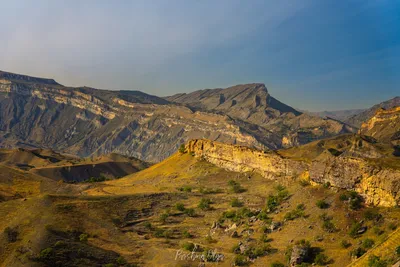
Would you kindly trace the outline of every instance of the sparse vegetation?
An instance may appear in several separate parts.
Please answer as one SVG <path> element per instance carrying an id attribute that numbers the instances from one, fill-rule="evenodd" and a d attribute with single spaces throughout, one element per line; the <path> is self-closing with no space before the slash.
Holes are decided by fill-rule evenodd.
<path id="1" fill-rule="evenodd" d="M 180 191 L 185 192 L 192 192 L 192 187 L 190 186 L 184 186 L 177 189 Z"/>
<path id="2" fill-rule="evenodd" d="M 325 209 L 329 208 L 329 204 L 325 201 L 323 200 L 319 200 L 316 202 L 316 206 L 321 209 Z"/>
<path id="3" fill-rule="evenodd" d="M 184 212 L 185 211 L 185 207 L 183 203 L 176 203 L 175 208 L 179 211 Z"/>
<path id="4" fill-rule="evenodd" d="M 369 256 L 368 261 L 368 266 L 371 267 L 384 267 L 388 266 L 388 262 L 384 260 L 383 260 L 379 257 L 374 255 L 370 255 L 372 256 Z"/>
<path id="5" fill-rule="evenodd" d="M 341 247 L 347 249 L 345 248 L 349 248 L 352 244 L 346 240 L 342 240 L 341 243 Z"/>
<path id="6" fill-rule="evenodd" d="M 341 194 L 339 198 L 342 201 L 347 201 L 349 204 L 349 208 L 353 210 L 357 210 L 361 208 L 363 203 L 363 199 L 357 192 L 353 191 L 348 191 L 348 192 Z"/>
<path id="7" fill-rule="evenodd" d="M 198 209 L 199 208 L 203 210 L 207 210 L 211 209 L 211 207 L 212 201 L 210 199 L 206 198 L 202 198 L 199 203 L 198 205 Z"/>
<path id="8" fill-rule="evenodd" d="M 88 234 L 83 233 L 83 235 L 82 233 L 79 237 L 80 242 L 87 242 L 88 240 Z"/>
<path id="9" fill-rule="evenodd" d="M 316 255 L 314 261 L 315 264 L 320 266 L 324 266 L 328 264 L 329 262 L 328 258 L 325 254 L 321 253 L 320 253 Z"/>
<path id="10" fill-rule="evenodd" d="M 230 203 L 231 207 L 242 207 L 243 205 L 243 203 L 237 198 L 233 198 Z"/>
<path id="11" fill-rule="evenodd" d="M 230 187 L 230 191 L 233 193 L 242 193 L 246 191 L 239 183 L 233 180 L 230 180 L 228 183 L 228 184 Z"/>
<path id="12" fill-rule="evenodd" d="M 184 144 L 181 144 L 179 148 L 179 153 L 183 154 L 186 153 L 186 149 Z"/>
<path id="13" fill-rule="evenodd" d="M 360 229 L 362 228 L 362 224 L 360 223 L 354 223 L 351 227 L 349 233 L 349 235 L 353 238 L 357 237 L 359 234 Z"/>
<path id="14" fill-rule="evenodd" d="M 304 204 L 299 204 L 296 208 L 295 210 L 291 211 L 286 213 L 284 217 L 285 220 L 293 220 L 297 218 L 304 217 L 305 217 L 305 212 L 304 214 L 305 206 Z"/>
<path id="15" fill-rule="evenodd" d="M 4 231 L 4 233 L 6 237 L 8 242 L 12 243 L 17 241 L 18 236 L 18 232 L 16 228 L 14 228 L 6 227 Z"/>

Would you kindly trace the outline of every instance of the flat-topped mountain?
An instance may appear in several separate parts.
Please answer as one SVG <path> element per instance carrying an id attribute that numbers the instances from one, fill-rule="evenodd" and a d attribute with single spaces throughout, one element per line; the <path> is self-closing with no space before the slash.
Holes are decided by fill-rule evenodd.
<path id="1" fill-rule="evenodd" d="M 113 152 L 154 162 L 160 161 L 173 153 L 183 143 L 191 139 L 202 138 L 233 144 L 245 145 L 261 149 L 275 149 L 303 144 L 322 138 L 357 130 L 337 120 L 321 118 L 301 113 L 271 97 L 263 84 L 239 85 L 225 89 L 203 90 L 190 94 L 171 97 L 164 99 L 137 91 L 122 91 L 102 90 L 86 87 L 66 87 L 50 79 L 45 79 L 16 74 L 0 72 L 0 146 L 7 148 L 18 147 L 47 148 L 84 157 L 98 155 L 108 154 Z"/>

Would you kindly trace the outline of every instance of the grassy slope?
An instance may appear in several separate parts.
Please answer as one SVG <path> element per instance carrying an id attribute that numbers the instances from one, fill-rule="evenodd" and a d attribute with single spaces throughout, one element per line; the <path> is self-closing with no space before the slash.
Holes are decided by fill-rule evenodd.
<path id="1" fill-rule="evenodd" d="M 250 223 L 244 220 L 237 230 L 239 234 L 250 227 L 255 233 L 248 237 L 244 232 L 239 238 L 233 238 L 222 229 L 213 232 L 212 237 L 215 242 L 209 243 L 204 237 L 209 234 L 212 223 L 218 220 L 224 211 L 239 209 L 230 207 L 231 198 L 237 197 L 249 208 L 260 209 L 264 207 L 265 201 L 269 193 L 274 193 L 277 182 L 268 180 L 256 174 L 240 174 L 223 170 L 203 161 L 199 161 L 190 155 L 177 153 L 166 160 L 147 169 L 118 180 L 110 181 L 88 187 L 73 185 L 74 189 L 60 194 L 53 193 L 49 196 L 40 195 L 30 198 L 26 201 L 18 200 L 8 201 L 0 203 L 0 215 L 7 219 L 0 222 L 0 232 L 8 226 L 19 227 L 20 237 L 16 243 L 4 243 L 5 250 L 0 250 L 0 262 L 5 262 L 2 266 L 31 266 L 32 262 L 27 259 L 31 252 L 17 253 L 17 247 L 29 247 L 33 254 L 37 255 L 41 249 L 49 247 L 62 254 L 81 246 L 83 251 L 87 251 L 96 256 L 89 265 L 86 259 L 75 257 L 74 266 L 90 266 L 114 263 L 119 254 L 131 263 L 136 263 L 142 266 L 198 266 L 198 262 L 175 260 L 176 251 L 181 248 L 182 242 L 192 242 L 204 247 L 213 248 L 225 255 L 225 261 L 217 266 L 231 266 L 234 256 L 230 249 L 240 241 L 254 243 L 260 238 L 263 222 L 259 221 Z M 310 240 L 313 246 L 325 249 L 324 253 L 335 261 L 329 266 L 342 266 L 350 263 L 349 251 L 355 247 L 360 239 L 351 239 L 347 234 L 352 220 L 362 220 L 361 212 L 349 211 L 346 205 L 338 200 L 339 192 L 321 187 L 303 187 L 292 181 L 281 181 L 288 189 L 291 197 L 279 206 L 277 212 L 268 215 L 275 221 L 282 221 L 285 213 L 292 210 L 300 203 L 305 203 L 305 213 L 309 216 L 284 223 L 281 230 L 268 234 L 269 244 L 278 251 L 273 254 L 257 259 L 252 266 L 267 266 L 274 261 L 285 262 L 285 249 L 295 241 L 304 238 Z M 360 238 L 371 237 L 378 243 L 389 235 L 388 224 L 399 220 L 400 216 L 398 209 L 380 209 L 386 221 L 379 227 L 385 231 L 379 238 L 370 230 Z M 322 229 L 319 217 L 324 211 L 333 216 L 333 221 L 339 231 L 335 233 L 327 233 Z M 247 191 L 239 194 L 229 192 L 227 183 L 232 179 L 240 183 Z M 196 217 L 190 217 L 173 208 L 180 201 L 187 208 L 195 208 Z M 201 198 L 210 198 L 213 202 L 211 210 L 203 211 L 197 207 Z M 329 209 L 321 210 L 315 206 L 315 201 L 324 199 L 332 205 Z M 156 229 L 168 230 L 171 234 L 169 238 L 155 236 Z M 219 189 L 220 193 L 204 194 L 199 191 L 201 187 Z M 74 233 L 85 233 L 89 236 L 87 243 L 81 243 Z M 354 245 L 347 249 L 341 248 L 340 243 L 344 239 L 348 240 Z M 184 186 L 192 186 L 192 192 L 181 192 L 175 188 Z M 159 216 L 168 211 L 170 215 L 164 223 L 160 222 Z M 70 245 L 63 248 L 55 247 L 56 242 L 61 240 Z M 183 231 L 189 231 L 194 237 L 188 238 L 183 236 Z M 145 222 L 151 222 L 153 229 L 146 228 Z M 229 226 L 234 223 L 227 220 L 223 226 Z M 314 240 L 318 236 L 322 236 L 323 240 L 319 242 Z"/>

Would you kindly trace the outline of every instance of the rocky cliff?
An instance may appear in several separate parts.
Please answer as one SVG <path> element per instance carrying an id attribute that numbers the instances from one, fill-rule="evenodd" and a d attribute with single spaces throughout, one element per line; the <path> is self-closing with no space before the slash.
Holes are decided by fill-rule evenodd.
<path id="1" fill-rule="evenodd" d="M 248 148 L 241 146 L 234 146 L 206 140 L 192 140 L 185 146 L 188 152 L 218 166 L 229 170 L 241 172 L 256 172 L 268 179 L 274 179 L 278 180 L 288 178 L 307 178 L 316 183 L 325 183 L 329 182 L 332 186 L 344 189 L 355 190 L 364 196 L 367 203 L 375 205 L 386 206 L 394 206 L 400 204 L 400 169 L 387 167 L 383 164 L 378 165 L 371 163 L 371 159 L 351 156 L 346 156 L 346 153 L 338 153 L 333 150 L 324 150 L 317 156 L 311 160 L 294 158 L 293 159 L 282 156 L 278 153 L 270 151 L 266 152 Z"/>
<path id="2" fill-rule="evenodd" d="M 260 149 L 276 149 L 306 143 L 326 136 L 330 136 L 351 130 L 343 123 L 303 115 L 292 108 L 271 97 L 263 84 L 242 85 L 220 90 L 205 90 L 201 95 L 206 99 L 197 105 L 186 105 L 186 103 L 172 103 L 168 100 L 136 91 L 120 91 L 102 90 L 86 87 L 73 88 L 64 86 L 51 79 L 38 78 L 4 72 L 0 72 L 0 147 L 42 147 L 86 157 L 93 155 L 108 154 L 113 152 L 154 162 L 161 161 L 176 151 L 179 145 L 191 139 L 205 138 L 226 143 L 244 145 Z"/>
<path id="3" fill-rule="evenodd" d="M 400 106 L 398 106 L 388 110 L 382 109 L 378 109 L 373 117 L 372 117 L 361 125 L 360 132 L 362 134 L 371 136 L 382 142 L 392 143 L 394 145 L 400 145 Z"/>

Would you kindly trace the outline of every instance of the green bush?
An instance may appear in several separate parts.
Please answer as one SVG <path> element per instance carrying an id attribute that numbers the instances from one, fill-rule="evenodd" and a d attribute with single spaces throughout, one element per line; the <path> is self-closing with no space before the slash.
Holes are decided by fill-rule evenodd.
<path id="1" fill-rule="evenodd" d="M 192 238 L 193 236 L 191 233 L 186 230 L 185 230 L 182 235 L 183 235 L 184 238 Z"/>
<path id="2" fill-rule="evenodd" d="M 323 200 L 319 200 L 316 202 L 316 206 L 321 209 L 325 209 L 329 208 L 329 204 Z"/>
<path id="3" fill-rule="evenodd" d="M 162 224 L 166 223 L 167 219 L 169 216 L 169 214 L 165 212 L 166 213 L 162 213 L 159 217 L 160 222 L 164 223 Z"/>
<path id="4" fill-rule="evenodd" d="M 297 218 L 304 217 L 305 217 L 304 208 L 305 210 L 305 205 L 303 204 L 299 204 L 296 208 L 295 210 L 291 211 L 286 213 L 284 217 L 285 220 L 293 220 Z"/>
<path id="5" fill-rule="evenodd" d="M 360 223 L 354 223 L 351 227 L 349 233 L 350 236 L 354 238 L 357 237 L 359 229 L 360 230 L 362 226 Z"/>
<path id="6" fill-rule="evenodd" d="M 211 205 L 212 201 L 211 200 L 206 198 L 202 198 L 199 203 L 198 205 L 198 209 L 199 208 L 203 210 L 207 210 L 211 209 Z"/>
<path id="7" fill-rule="evenodd" d="M 200 193 L 205 194 L 216 194 L 224 192 L 220 189 L 216 189 L 208 188 L 201 187 L 199 190 Z"/>
<path id="8" fill-rule="evenodd" d="M 378 221 L 382 220 L 383 216 L 380 214 L 378 209 L 374 208 L 375 209 L 367 209 L 364 213 L 364 218 L 367 220 L 374 221 Z"/>
<path id="9" fill-rule="evenodd" d="M 144 225 L 145 228 L 149 230 L 152 230 L 153 228 L 152 224 L 149 222 L 145 222 Z"/>
<path id="10" fill-rule="evenodd" d="M 40 253 L 39 256 L 39 260 L 48 260 L 50 257 L 53 251 L 53 249 L 51 248 L 45 248 L 47 249 L 43 249 Z"/>
<path id="11" fill-rule="evenodd" d="M 360 257 L 366 253 L 366 250 L 364 248 L 360 247 L 357 248 L 351 251 L 350 255 L 355 257 L 358 258 Z"/>
<path id="12" fill-rule="evenodd" d="M 246 257 L 242 255 L 237 255 L 234 259 L 234 265 L 237 266 L 246 266 L 250 263 L 248 262 Z"/>
<path id="13" fill-rule="evenodd" d="M 188 186 L 184 186 L 177 189 L 180 191 L 185 192 L 191 192 L 192 191 L 192 187 Z"/>
<path id="14" fill-rule="evenodd" d="M 326 232 L 332 233 L 336 231 L 336 228 L 334 224 L 329 220 L 325 221 L 324 220 L 322 227 Z"/>
<path id="15" fill-rule="evenodd" d="M 400 255 L 400 247 L 399 245 L 396 249 L 396 253 L 399 257 Z"/>
<path id="16" fill-rule="evenodd" d="M 233 198 L 230 203 L 231 207 L 242 207 L 243 205 L 243 203 L 237 198 Z"/>
<path id="17" fill-rule="evenodd" d="M 194 244 L 190 242 L 186 242 L 182 244 L 182 248 L 189 251 L 193 251 L 195 247 L 195 244 Z"/>
<path id="18" fill-rule="evenodd" d="M 362 242 L 362 247 L 367 250 L 373 247 L 375 243 L 373 239 L 368 238 L 366 239 Z"/>
<path id="19" fill-rule="evenodd" d="M 228 184 L 230 187 L 230 191 L 234 193 L 241 193 L 246 191 L 239 183 L 233 180 L 230 180 L 228 183 Z"/>
<path id="20" fill-rule="evenodd" d="M 342 240 L 341 243 L 341 247 L 344 248 L 349 248 L 352 244 L 346 240 Z"/>
<path id="21" fill-rule="evenodd" d="M 285 265 L 279 262 L 273 262 L 275 263 L 271 263 L 270 267 L 285 267 Z"/>
<path id="22" fill-rule="evenodd" d="M 328 264 L 329 261 L 327 256 L 324 254 L 320 253 L 318 254 L 317 254 L 314 260 L 314 263 L 318 265 L 323 266 L 327 264 Z"/>
<path id="23" fill-rule="evenodd" d="M 79 236 L 79 240 L 82 242 L 87 242 L 88 238 L 88 234 L 83 234 L 85 233 L 82 234 Z"/>
<path id="24" fill-rule="evenodd" d="M 181 144 L 179 148 L 179 152 L 182 154 L 186 153 L 185 145 L 183 144 Z"/>
<path id="25" fill-rule="evenodd" d="M 121 265 L 125 265 L 127 263 L 125 259 L 124 258 L 120 256 L 120 258 L 119 256 L 116 260 L 117 264 Z"/>
<path id="26" fill-rule="evenodd" d="M 381 258 L 377 256 L 373 255 L 371 255 L 370 257 L 369 255 L 368 262 L 368 266 L 371 267 L 387 267 L 388 265 L 387 261 L 383 260 L 381 260 Z"/>
<path id="27" fill-rule="evenodd" d="M 185 211 L 185 207 L 183 203 L 176 203 L 175 207 L 177 210 L 182 212 Z"/>
<path id="28" fill-rule="evenodd" d="M 6 227 L 4 231 L 4 233 L 6 237 L 8 242 L 12 243 L 17 241 L 18 235 L 19 234 L 17 230 L 15 229 L 17 228 L 14 228 Z"/>
<path id="29" fill-rule="evenodd" d="M 185 209 L 184 213 L 190 217 L 192 217 L 196 216 L 195 211 L 193 208 L 188 208 L 190 209 Z"/>

